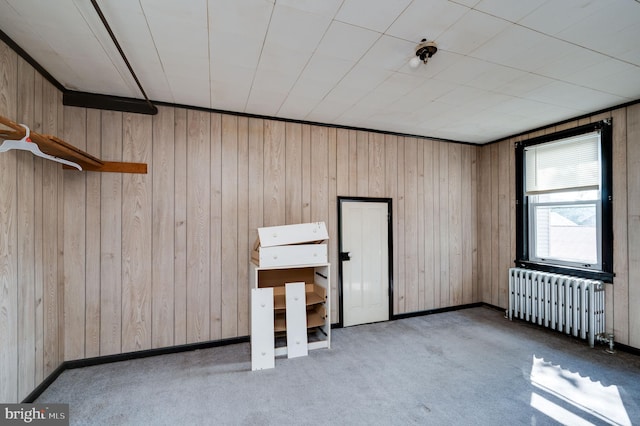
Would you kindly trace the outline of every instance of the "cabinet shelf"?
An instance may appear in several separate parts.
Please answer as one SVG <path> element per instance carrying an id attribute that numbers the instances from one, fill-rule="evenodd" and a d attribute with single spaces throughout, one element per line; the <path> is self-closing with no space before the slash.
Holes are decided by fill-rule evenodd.
<path id="1" fill-rule="evenodd" d="M 272 306 L 273 319 L 269 318 L 269 323 L 273 322 L 273 329 L 270 333 L 281 342 L 283 337 L 290 338 L 292 333 L 299 332 L 299 328 L 294 326 L 300 324 L 291 324 L 291 329 L 287 330 L 286 283 L 305 283 L 305 294 L 306 316 L 301 315 L 301 321 L 306 321 L 307 346 L 309 350 L 330 347 L 330 329 L 331 323 L 329 318 L 331 285 L 330 280 L 330 267 L 328 263 L 317 265 L 306 265 L 286 267 L 261 267 L 250 261 L 250 272 L 251 287 L 257 289 L 272 288 L 273 308 Z M 275 345 L 275 356 L 290 355 L 288 346 Z M 263 351 L 256 348 L 255 352 L 259 354 Z M 252 329 L 252 342 L 254 338 Z M 252 353 L 254 351 L 252 343 Z"/>

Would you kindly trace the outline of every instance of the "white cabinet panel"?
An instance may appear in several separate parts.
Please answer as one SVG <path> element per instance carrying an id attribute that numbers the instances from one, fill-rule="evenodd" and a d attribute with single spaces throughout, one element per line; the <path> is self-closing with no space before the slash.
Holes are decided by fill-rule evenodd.
<path id="1" fill-rule="evenodd" d="M 305 282 L 298 282 L 294 283 L 285 283 L 286 312 L 286 321 L 287 349 L 288 347 L 287 357 L 292 358 L 304 356 L 308 356 L 307 339 L 307 327 L 305 286 Z"/>

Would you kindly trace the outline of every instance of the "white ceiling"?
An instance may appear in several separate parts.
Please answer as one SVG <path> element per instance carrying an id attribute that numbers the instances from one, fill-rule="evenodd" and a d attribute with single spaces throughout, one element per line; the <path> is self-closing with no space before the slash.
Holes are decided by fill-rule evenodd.
<path id="1" fill-rule="evenodd" d="M 246 113 L 373 129 L 477 143 L 482 143 L 598 110 L 640 99 L 640 3 L 635 0 L 218 0 L 98 0 L 100 6 L 151 100 Z M 88 0 L 0 0 L 0 28 L 67 89 L 136 98 L 143 97 Z M 426 64 L 414 70 L 407 65 L 418 42 L 425 37 L 438 43 L 439 52 Z"/>

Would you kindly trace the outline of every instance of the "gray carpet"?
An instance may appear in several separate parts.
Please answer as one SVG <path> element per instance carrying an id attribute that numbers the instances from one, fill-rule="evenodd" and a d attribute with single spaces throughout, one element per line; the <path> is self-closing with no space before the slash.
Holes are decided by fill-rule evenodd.
<path id="1" fill-rule="evenodd" d="M 250 345 L 243 344 L 147 358 L 65 371 L 38 399 L 38 403 L 69 403 L 71 424 L 190 425 L 232 424 L 409 425 L 413 424 L 452 425 L 640 424 L 640 357 L 622 352 L 611 355 L 604 353 L 603 347 L 589 348 L 587 343 L 527 323 L 503 319 L 503 313 L 486 307 L 333 330 L 332 348 L 311 351 L 308 357 L 293 359 L 277 358 L 276 369 L 250 372 Z"/>

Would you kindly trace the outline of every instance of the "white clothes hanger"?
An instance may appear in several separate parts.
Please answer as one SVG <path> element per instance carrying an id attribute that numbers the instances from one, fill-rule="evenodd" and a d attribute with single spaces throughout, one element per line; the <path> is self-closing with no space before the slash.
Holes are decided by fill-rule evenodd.
<path id="1" fill-rule="evenodd" d="M 47 154 L 42 152 L 37 144 L 31 141 L 30 136 L 30 131 L 29 127 L 23 124 L 19 124 L 26 129 L 26 134 L 21 140 L 5 140 L 0 147 L 0 152 L 6 152 L 13 149 L 23 150 L 32 152 L 36 156 L 57 162 L 65 165 L 70 166 L 82 171 L 82 167 L 78 164 L 64 159 Z"/>

